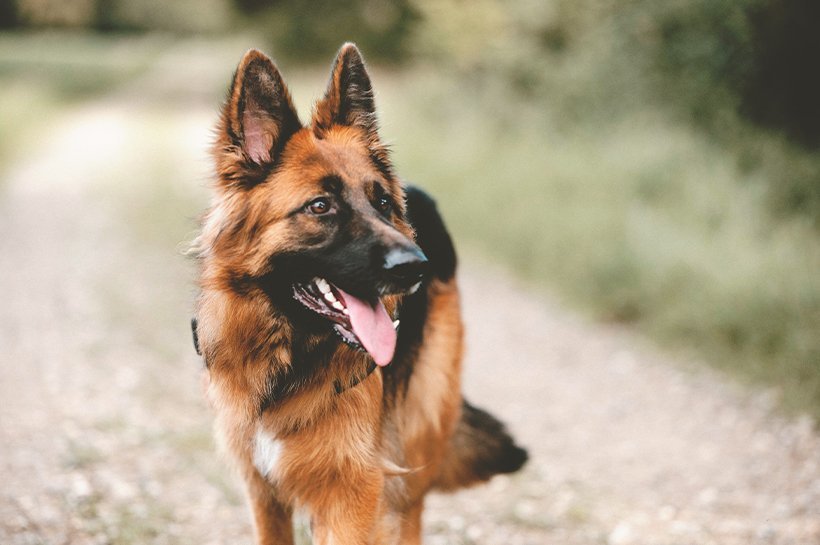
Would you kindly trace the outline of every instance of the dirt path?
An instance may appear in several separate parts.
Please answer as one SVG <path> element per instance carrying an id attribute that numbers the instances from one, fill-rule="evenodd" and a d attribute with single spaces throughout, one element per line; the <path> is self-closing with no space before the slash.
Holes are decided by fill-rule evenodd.
<path id="1" fill-rule="evenodd" d="M 197 359 L 190 344 L 187 322 L 192 294 L 190 265 L 180 255 L 180 245 L 204 201 L 207 166 L 204 150 L 213 113 L 210 107 L 167 100 L 159 105 L 131 89 L 68 114 L 0 182 L 0 348 L 0 544 L 207 544 L 250 543 L 250 529 L 242 497 L 224 465 L 215 456 L 210 437 L 210 416 L 200 396 Z M 746 393 L 712 372 L 685 370 L 623 330 L 586 322 L 516 283 L 506 274 L 472 258 L 461 269 L 469 348 L 464 387 L 470 399 L 506 419 L 533 457 L 525 472 L 458 495 L 432 497 L 426 513 L 426 544 L 440 544 L 796 544 L 820 544 L 820 439 L 807 419 L 786 420 L 773 415 L 766 395 Z M 168 81 L 162 73 L 147 76 L 141 89 L 156 89 L 151 81 Z M 173 69 L 171 61 L 156 70 Z"/>

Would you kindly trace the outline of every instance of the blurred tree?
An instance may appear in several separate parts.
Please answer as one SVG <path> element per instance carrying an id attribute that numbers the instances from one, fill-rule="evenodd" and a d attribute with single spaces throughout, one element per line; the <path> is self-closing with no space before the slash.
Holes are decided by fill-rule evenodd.
<path id="1" fill-rule="evenodd" d="M 820 69 L 817 58 L 820 53 L 820 33 L 817 28 L 820 18 L 820 3 L 815 0 L 689 0 L 673 8 L 663 7 L 653 9 L 661 38 L 661 47 L 656 50 L 657 65 L 675 81 L 675 85 L 688 89 L 691 95 L 684 97 L 700 113 L 711 114 L 709 101 L 703 101 L 704 95 L 723 86 L 734 95 L 740 113 L 758 124 L 783 131 L 798 143 L 811 148 L 820 147 Z"/>
<path id="2" fill-rule="evenodd" d="M 495 71 L 524 91 L 542 95 L 551 78 L 543 63 L 544 59 L 565 57 L 590 63 L 577 71 L 595 72 L 600 83 L 605 80 L 609 96 L 616 93 L 619 100 L 628 100 L 642 81 L 669 102 L 685 105 L 698 121 L 708 123 L 727 103 L 752 121 L 782 131 L 801 144 L 815 148 L 820 147 L 820 30 L 820 3 L 816 0 L 679 0 L 660 2 L 653 0 L 554 0 L 550 2 L 486 0 L 475 0 L 468 5 L 460 0 L 414 0 L 425 16 L 423 48 L 434 47 L 441 58 L 469 71 Z"/>
<path id="3" fill-rule="evenodd" d="M 12 28 L 18 24 L 17 9 L 16 2 L 13 0 L 0 0 L 0 28 Z"/>
<path id="4" fill-rule="evenodd" d="M 750 54 L 752 60 L 749 74 L 742 87 L 742 111 L 754 120 L 765 125 L 786 130 L 789 135 L 806 146 L 815 148 L 820 147 L 820 43 L 820 3 L 816 0 L 772 0 L 751 10 L 750 17 L 753 29 Z"/>
<path id="5" fill-rule="evenodd" d="M 248 14 L 254 14 L 268 7 L 270 7 L 277 3 L 282 3 L 275 0 L 235 0 L 235 3 L 241 12 Z"/>
<path id="6" fill-rule="evenodd" d="M 737 114 L 764 128 L 780 132 L 800 146 L 814 152 L 820 149 L 820 74 L 820 33 L 817 28 L 820 17 L 820 3 L 815 0 L 689 0 L 677 4 L 674 9 L 656 6 L 654 16 L 660 37 L 651 66 L 658 68 L 662 77 L 660 89 L 675 89 L 667 94 L 693 114 L 696 121 L 733 142 L 735 134 L 724 134 L 722 110 L 728 106 Z M 771 196 L 776 208 L 808 214 L 820 226 L 820 165 L 816 161 L 798 160 L 796 154 L 789 165 L 769 175 Z M 753 167 L 761 161 L 760 150 L 740 150 L 743 161 Z"/>
<path id="7" fill-rule="evenodd" d="M 233 16 L 229 0 L 176 0 L 172 2 L 159 0 L 0 0 L 0 24 L 5 20 L 7 11 L 12 21 L 31 27 L 66 27 L 89 28 L 106 31 L 147 31 L 158 30 L 185 33 L 226 30 Z"/>
<path id="8" fill-rule="evenodd" d="M 811 153 L 820 149 L 820 33 L 820 3 L 816 0 L 624 0 L 473 0 L 468 4 L 463 0 L 412 0 L 424 17 L 415 47 L 463 76 L 469 89 L 503 89 L 557 114 L 549 118 L 552 125 L 623 119 L 633 111 L 656 107 L 679 112 L 738 153 L 744 168 L 758 168 L 765 154 L 751 145 L 745 149 L 736 131 L 744 129 L 743 119 L 786 136 Z M 808 213 L 820 226 L 820 161 L 783 148 L 783 167 L 767 173 L 773 203 L 777 209 Z M 497 110 L 509 103 L 520 110 L 520 101 L 500 101 Z"/>
<path id="9" fill-rule="evenodd" d="M 236 8 L 244 15 L 245 23 L 260 30 L 270 37 L 272 49 L 278 57 L 288 57 L 307 61 L 320 60 L 325 61 L 330 53 L 346 41 L 355 41 L 364 51 L 367 58 L 391 62 L 398 62 L 406 59 L 409 54 L 413 29 L 420 19 L 418 12 L 408 0 L 352 0 L 344 2 L 333 0 L 234 0 Z"/>
<path id="10" fill-rule="evenodd" d="M 87 26 L 91 20 L 94 12 L 94 0 L 16 0 L 17 13 L 21 22 L 33 26 L 49 26 L 78 27 Z"/>
<path id="11" fill-rule="evenodd" d="M 98 30 L 111 31 L 135 31 L 158 30 L 180 33 L 213 32 L 226 30 L 232 17 L 229 0 L 175 0 L 171 2 L 164 0 L 94 0 L 95 9 L 92 26 Z"/>

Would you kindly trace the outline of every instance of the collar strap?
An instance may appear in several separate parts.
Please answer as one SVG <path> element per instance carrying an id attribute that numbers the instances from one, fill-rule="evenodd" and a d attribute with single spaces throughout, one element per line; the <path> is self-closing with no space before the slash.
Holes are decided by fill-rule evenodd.
<path id="1" fill-rule="evenodd" d="M 345 386 L 339 379 L 334 380 L 333 385 L 336 395 L 340 394 L 347 390 L 354 388 L 367 378 L 373 373 L 377 366 L 372 360 L 368 365 L 367 369 L 363 375 L 355 375 L 351 383 Z"/>
<path id="2" fill-rule="evenodd" d="M 354 388 L 367 378 L 373 373 L 377 366 L 372 360 L 368 365 L 368 366 L 364 374 L 354 376 L 352 382 L 347 385 L 343 385 L 342 381 L 339 379 L 334 380 L 333 384 L 334 392 L 338 395 L 347 390 Z M 196 353 L 201 356 L 202 355 L 199 343 L 197 328 L 197 318 L 191 318 L 191 326 L 193 342 Z"/>

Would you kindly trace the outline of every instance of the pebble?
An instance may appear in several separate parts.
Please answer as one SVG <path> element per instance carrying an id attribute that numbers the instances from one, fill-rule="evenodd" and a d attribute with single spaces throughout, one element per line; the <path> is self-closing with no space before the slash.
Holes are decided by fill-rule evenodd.
<path id="1" fill-rule="evenodd" d="M 669 521 L 673 519 L 677 514 L 677 510 L 674 506 L 670 505 L 665 505 L 660 508 L 658 512 L 658 519 L 662 521 Z"/>
<path id="2" fill-rule="evenodd" d="M 607 539 L 607 545 L 627 545 L 634 542 L 635 536 L 634 532 L 631 526 L 628 522 L 623 521 L 618 523 L 610 533 Z"/>
<path id="3" fill-rule="evenodd" d="M 83 499 L 92 495 L 92 487 L 85 475 L 75 471 L 71 476 L 70 490 L 75 499 Z"/>
<path id="4" fill-rule="evenodd" d="M 715 504 L 718 498 L 718 490 L 713 487 L 709 487 L 704 489 L 699 492 L 696 500 L 698 504 L 707 507 L 711 506 Z"/>

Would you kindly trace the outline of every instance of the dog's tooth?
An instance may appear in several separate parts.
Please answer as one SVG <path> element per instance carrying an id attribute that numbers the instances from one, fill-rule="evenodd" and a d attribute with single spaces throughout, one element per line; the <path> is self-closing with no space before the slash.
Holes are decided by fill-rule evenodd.
<path id="1" fill-rule="evenodd" d="M 336 301 L 336 299 L 332 291 L 328 291 L 330 292 L 324 293 L 324 297 L 328 302 L 332 303 Z"/>
<path id="2" fill-rule="evenodd" d="M 331 289 L 329 284 L 325 279 L 321 278 L 316 278 L 315 282 L 321 293 L 326 294 L 331 292 Z"/>
<path id="3" fill-rule="evenodd" d="M 348 309 L 347 308 L 343 308 L 343 310 L 342 308 L 343 314 L 348 315 L 350 314 Z"/>
<path id="4" fill-rule="evenodd" d="M 338 301 L 333 301 L 332 303 L 332 307 L 338 310 L 346 310 L 342 303 Z"/>
<path id="5" fill-rule="evenodd" d="M 394 329 L 398 329 L 400 322 L 400 320 L 396 319 L 398 320 L 393 321 L 393 325 Z"/>
<path id="6" fill-rule="evenodd" d="M 416 292 L 419 288 L 421 286 L 421 282 L 419 282 L 415 284 L 409 289 L 409 293 L 412 294 Z"/>

